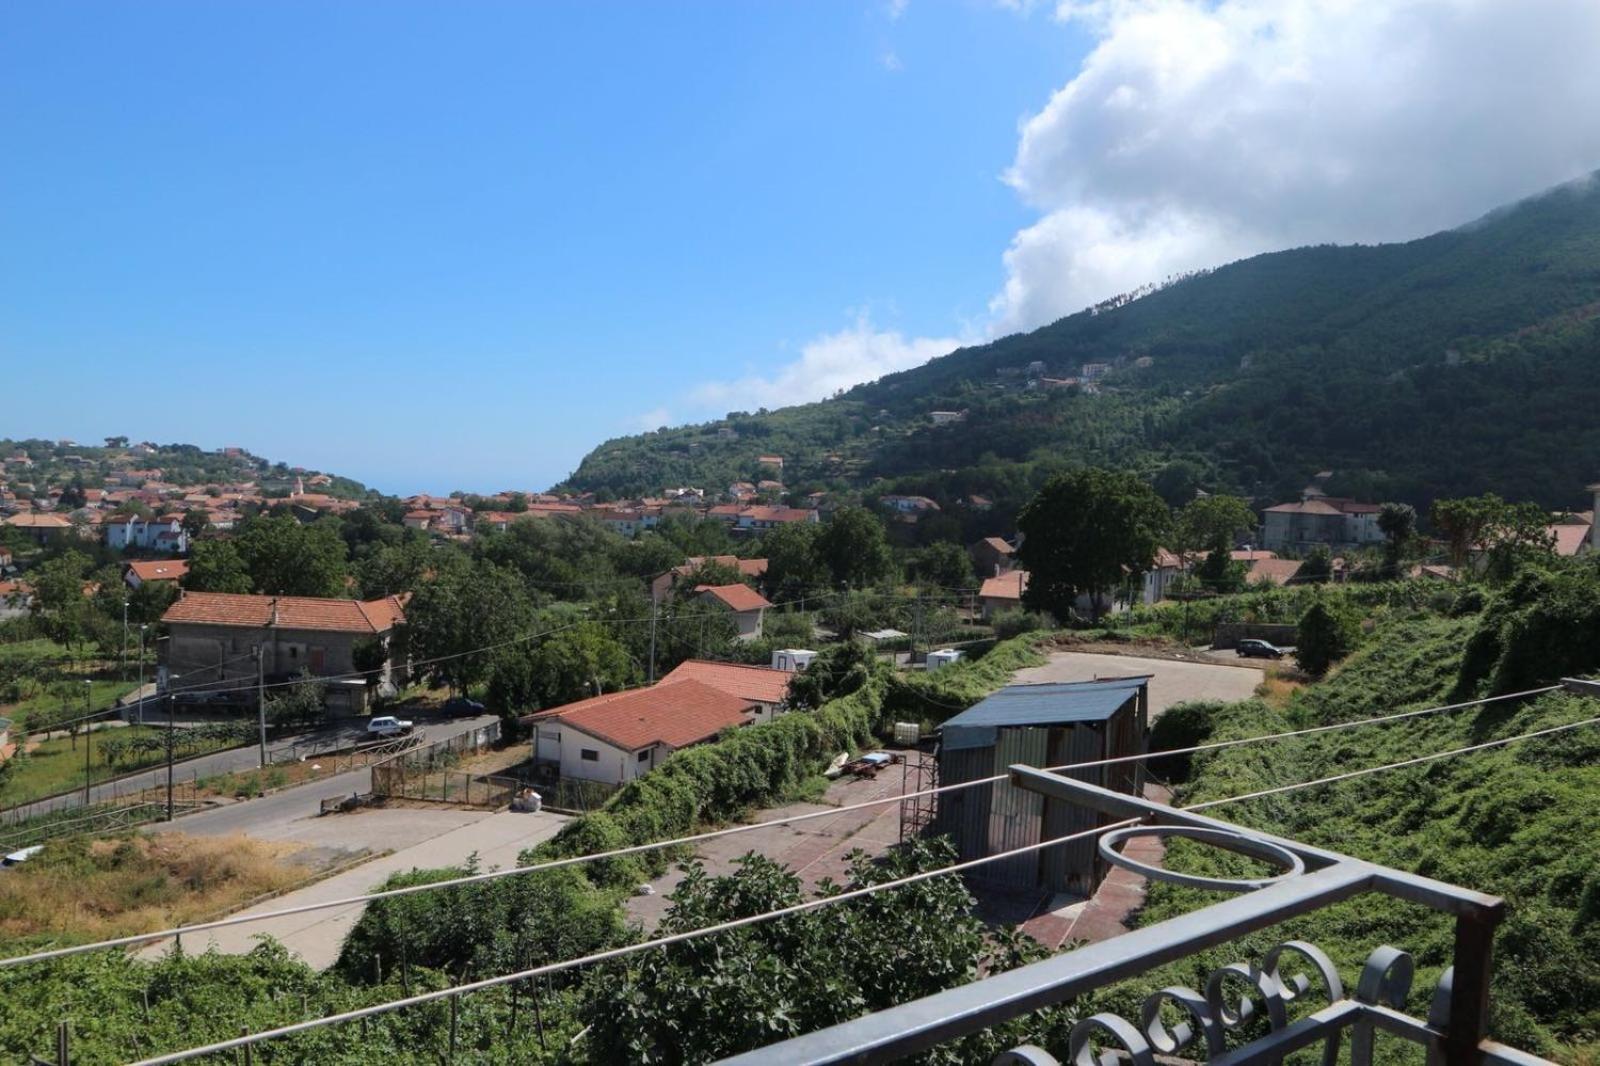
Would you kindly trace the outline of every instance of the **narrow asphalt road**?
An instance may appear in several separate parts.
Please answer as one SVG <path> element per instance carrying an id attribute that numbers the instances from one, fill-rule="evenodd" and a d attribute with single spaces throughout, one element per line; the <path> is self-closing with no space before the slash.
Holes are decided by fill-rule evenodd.
<path id="1" fill-rule="evenodd" d="M 213 753 L 177 763 L 174 768 L 174 780 L 180 783 L 227 773 L 254 770 L 259 766 L 259 752 L 256 744 Z M 331 744 L 348 745 L 366 740 L 365 719 L 336 724 L 320 731 L 269 741 L 268 754 L 289 752 L 297 747 L 308 750 L 317 747 L 325 749 Z M 105 784 L 91 786 L 91 803 L 109 802 L 121 796 L 148 788 L 164 788 L 167 780 L 165 764 Z M 430 722 L 418 727 L 425 740 L 434 741 L 462 733 L 494 721 L 493 715 Z M 19 819 L 81 805 L 84 794 L 80 791 L 20 805 L 7 811 L 8 819 Z M 340 782 L 358 791 L 366 791 L 371 777 L 362 769 L 300 787 L 327 786 Z M 339 794 L 340 789 L 330 789 L 325 795 Z"/>

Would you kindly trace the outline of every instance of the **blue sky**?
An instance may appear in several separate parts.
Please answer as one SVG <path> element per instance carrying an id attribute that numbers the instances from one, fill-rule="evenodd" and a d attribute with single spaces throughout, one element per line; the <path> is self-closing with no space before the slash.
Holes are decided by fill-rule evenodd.
<path id="1" fill-rule="evenodd" d="M 1002 274 L 1001 252 L 1030 212 L 1000 179 L 1016 148 L 1017 126 L 1074 68 L 1082 34 L 970 2 L 894 8 L 868 3 L 272 3 L 41 4 L 9 6 L 0 58 L 0 355 L 11 398 L 0 434 L 93 439 L 109 434 L 251 448 L 261 454 L 345 473 L 391 491 L 541 487 L 560 479 L 593 444 L 663 417 L 679 422 L 758 405 L 703 389 L 790 362 L 813 337 L 871 322 L 874 328 L 956 336 L 981 315 Z"/>
<path id="2" fill-rule="evenodd" d="M 94 439 L 107 435 L 246 447 L 273 458 L 348 474 L 391 492 L 541 488 L 562 478 L 596 442 L 643 428 L 805 400 L 986 338 L 1039 325 L 1150 281 L 1279 247 L 1419 237 L 1600 166 L 1600 123 L 1573 121 L 1600 100 L 1600 3 L 1546 0 L 1535 6 L 1452 0 L 856 0 L 321 2 L 258 0 L 84 3 L 7 5 L 0 31 L 0 385 L 6 397 L 0 435 Z"/>

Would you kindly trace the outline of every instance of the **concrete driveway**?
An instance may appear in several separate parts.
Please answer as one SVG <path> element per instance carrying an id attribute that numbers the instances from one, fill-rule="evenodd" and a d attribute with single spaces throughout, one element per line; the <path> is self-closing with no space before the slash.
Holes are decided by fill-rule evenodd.
<path id="1" fill-rule="evenodd" d="M 1196 700 L 1236 701 L 1250 698 L 1264 676 L 1257 660 L 1237 660 L 1237 664 L 1220 662 L 1194 662 L 1099 653 L 1054 652 L 1045 666 L 1020 669 L 1011 679 L 1018 684 L 1090 680 L 1146 674 L 1151 675 L 1149 686 L 1150 714 L 1152 719 L 1173 704 Z"/>
<path id="2" fill-rule="evenodd" d="M 552 837 L 568 819 L 546 811 L 536 814 L 506 812 L 497 814 L 462 810 L 376 810 L 317 818 L 312 834 L 280 838 L 351 842 L 430 833 L 427 839 L 239 913 L 256 914 L 373 892 L 394 873 L 464 864 L 475 852 L 481 870 L 516 866 L 518 853 Z M 183 948 L 188 952 L 202 952 L 213 946 L 222 953 L 241 954 L 253 949 L 260 935 L 270 935 L 316 969 L 325 969 L 337 961 L 344 939 L 365 909 L 365 904 L 350 905 L 232 926 L 185 938 Z M 172 941 L 163 941 L 140 950 L 144 958 L 157 958 L 169 948 Z"/>

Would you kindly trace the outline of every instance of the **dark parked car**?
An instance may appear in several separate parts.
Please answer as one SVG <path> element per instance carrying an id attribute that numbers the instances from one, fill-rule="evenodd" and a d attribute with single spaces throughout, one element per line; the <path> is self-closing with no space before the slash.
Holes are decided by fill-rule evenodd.
<path id="1" fill-rule="evenodd" d="M 1236 650 L 1238 657 L 1254 657 L 1276 659 L 1280 659 L 1286 654 L 1286 649 L 1278 647 L 1266 641 L 1257 639 L 1246 639 L 1240 641 Z"/>
<path id="2" fill-rule="evenodd" d="M 482 702 L 463 697 L 455 697 L 449 699 L 443 704 L 442 709 L 445 714 L 453 716 L 463 716 L 484 714 L 486 709 Z"/>

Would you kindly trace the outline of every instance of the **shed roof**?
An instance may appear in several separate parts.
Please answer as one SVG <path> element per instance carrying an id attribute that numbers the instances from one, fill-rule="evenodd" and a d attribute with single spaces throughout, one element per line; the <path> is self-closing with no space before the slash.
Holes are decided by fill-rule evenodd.
<path id="1" fill-rule="evenodd" d="M 1091 681 L 1032 684 L 1007 686 L 945 722 L 941 728 L 941 745 L 946 751 L 991 746 L 1000 727 L 1036 727 L 1105 722 L 1147 685 L 1151 674 Z"/>

